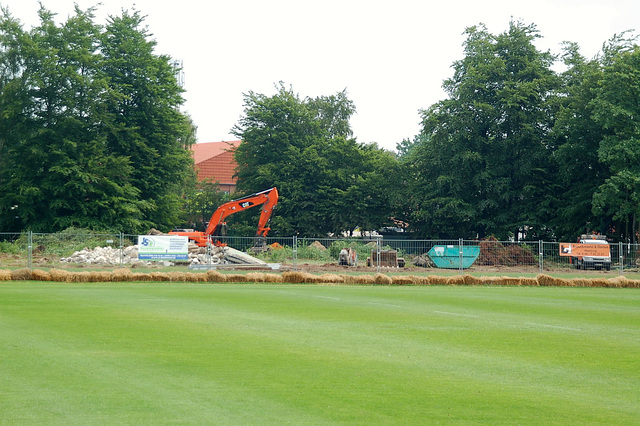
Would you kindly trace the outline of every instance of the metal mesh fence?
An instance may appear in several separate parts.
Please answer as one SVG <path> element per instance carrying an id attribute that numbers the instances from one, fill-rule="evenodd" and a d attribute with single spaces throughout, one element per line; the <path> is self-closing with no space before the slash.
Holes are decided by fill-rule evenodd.
<path id="1" fill-rule="evenodd" d="M 442 268 L 441 261 L 446 258 L 451 264 L 444 268 L 466 270 L 517 267 L 533 272 L 542 272 L 546 270 L 575 268 L 574 258 L 560 255 L 560 243 L 543 241 L 519 242 L 488 240 L 420 240 L 374 236 L 367 238 L 306 238 L 294 237 L 267 237 L 265 250 L 255 250 L 255 237 L 227 237 L 226 244 L 234 249 L 249 253 L 267 262 L 288 265 L 295 269 L 307 265 L 339 264 L 341 250 L 351 250 L 357 260 L 357 266 L 382 267 L 401 267 Z M 0 233 L 0 268 L 71 268 L 94 267 L 157 267 L 157 263 L 137 262 L 137 235 L 84 233 L 25 233 Z M 621 271 L 638 269 L 638 252 L 640 248 L 637 244 L 611 243 L 610 247 L 611 261 L 610 268 Z M 69 257 L 80 258 L 82 253 L 91 254 L 82 262 L 70 262 Z M 470 265 L 464 265 L 467 257 L 476 255 Z M 179 262 L 171 265 L 187 267 L 189 263 Z"/>

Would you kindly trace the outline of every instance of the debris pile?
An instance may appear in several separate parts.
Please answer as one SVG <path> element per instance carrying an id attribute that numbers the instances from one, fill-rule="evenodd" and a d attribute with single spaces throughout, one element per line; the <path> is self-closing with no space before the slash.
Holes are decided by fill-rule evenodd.
<path id="1" fill-rule="evenodd" d="M 138 259 L 138 245 L 133 245 L 121 249 L 110 247 L 97 247 L 93 249 L 84 248 L 84 249 L 73 253 L 71 256 L 62 258 L 61 262 L 95 265 L 117 265 L 124 264 L 134 266 L 150 265 L 158 262 L 147 261 Z M 257 265 L 266 264 L 265 262 L 247 254 L 229 247 L 211 247 L 210 253 L 207 253 L 207 249 L 191 243 L 189 245 L 189 260 L 185 261 L 191 265 L 199 265 L 246 264 Z M 164 264 L 174 264 L 165 260 Z"/>
<path id="2" fill-rule="evenodd" d="M 432 267 L 435 267 L 435 265 L 431 259 L 429 258 L 428 254 L 422 254 L 424 255 L 417 256 L 414 258 L 412 262 L 415 266 L 428 268 Z"/>
<path id="3" fill-rule="evenodd" d="M 480 255 L 476 263 L 478 265 L 493 266 L 500 265 L 505 266 L 528 265 L 536 265 L 537 261 L 534 256 L 531 247 L 511 244 L 505 246 L 494 237 L 490 237 L 479 243 L 481 250 Z"/>
<path id="4" fill-rule="evenodd" d="M 227 246 L 222 247 L 212 246 L 208 255 L 206 247 L 199 247 L 190 243 L 189 248 L 190 265 L 207 264 L 212 264 L 216 265 L 221 264 L 245 264 L 260 265 L 267 263 L 246 253 Z"/>
<path id="5" fill-rule="evenodd" d="M 117 248 L 109 247 L 96 247 L 92 249 L 85 248 L 82 250 L 74 252 L 71 256 L 67 257 L 61 258 L 61 262 L 86 264 L 97 265 L 118 265 L 122 263 L 125 264 L 138 264 L 143 263 L 138 260 L 138 247 L 134 245 L 126 247 L 121 250 Z"/>
<path id="6" fill-rule="evenodd" d="M 315 249 L 323 251 L 326 251 L 327 249 L 323 244 L 316 240 L 308 246 L 310 247 L 308 248 Z"/>

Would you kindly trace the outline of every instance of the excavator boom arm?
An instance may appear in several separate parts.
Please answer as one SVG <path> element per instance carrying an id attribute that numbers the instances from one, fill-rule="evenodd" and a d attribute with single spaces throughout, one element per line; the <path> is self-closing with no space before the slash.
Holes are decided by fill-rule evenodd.
<path id="1" fill-rule="evenodd" d="M 218 227 L 225 223 L 225 219 L 232 214 L 240 212 L 259 205 L 263 205 L 258 225 L 257 236 L 265 237 L 270 229 L 267 225 L 272 213 L 274 207 L 277 203 L 279 195 L 276 187 L 238 199 L 230 201 L 220 206 L 213 214 L 204 235 L 210 236 L 215 235 Z"/>
<path id="2" fill-rule="evenodd" d="M 256 236 L 259 239 L 265 238 L 270 230 L 267 225 L 279 196 L 276 187 L 238 199 L 230 201 L 221 205 L 213 214 L 205 232 L 190 230 L 175 230 L 168 233 L 171 235 L 179 235 L 186 236 L 193 241 L 199 246 L 203 247 L 210 243 L 219 246 L 225 245 L 218 239 L 223 235 L 222 228 L 226 225 L 225 220 L 228 216 L 248 209 L 259 205 L 263 205 L 258 225 Z"/>

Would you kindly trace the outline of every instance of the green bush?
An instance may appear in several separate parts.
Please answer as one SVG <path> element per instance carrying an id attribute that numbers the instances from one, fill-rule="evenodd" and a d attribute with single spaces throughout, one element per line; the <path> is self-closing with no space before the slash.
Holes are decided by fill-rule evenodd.
<path id="1" fill-rule="evenodd" d="M 315 240 L 302 239 L 298 241 L 297 252 L 297 260 L 309 260 L 329 262 L 333 262 L 338 260 L 340 251 L 344 248 L 350 248 L 356 251 L 359 261 L 364 261 L 371 255 L 371 251 L 376 249 L 375 242 L 369 242 L 365 243 L 360 240 L 336 240 L 332 241 L 328 248 L 324 249 L 318 246 L 313 244 Z M 281 248 L 271 249 L 266 252 L 258 254 L 257 257 L 268 262 L 279 263 L 293 259 L 294 255 L 292 246 L 282 246 Z M 391 250 L 391 246 L 383 246 L 381 250 Z M 398 250 L 399 258 L 403 255 L 402 251 Z"/>
<path id="2" fill-rule="evenodd" d="M 302 260 L 310 260 L 330 262 L 332 258 L 330 250 L 321 248 L 313 245 L 313 243 L 305 239 L 298 240 L 297 249 L 297 259 Z M 294 257 L 293 248 L 289 246 L 283 246 L 280 248 L 271 249 L 263 253 L 260 253 L 256 256 L 263 260 L 276 263 L 295 258 Z"/>
<path id="3" fill-rule="evenodd" d="M 272 263 L 281 263 L 289 259 L 293 259 L 293 249 L 288 246 L 282 246 L 279 248 L 274 249 L 272 248 L 262 253 L 257 254 L 257 257 L 267 262 Z"/>
<path id="4" fill-rule="evenodd" d="M 313 243 L 305 239 L 303 239 L 298 241 L 298 249 L 297 258 L 307 260 L 327 261 L 327 262 L 332 260 L 329 249 L 325 249 L 314 246 Z"/>
<path id="5" fill-rule="evenodd" d="M 14 254 L 18 254 L 26 249 L 26 245 L 23 246 L 18 243 L 19 242 L 0 241 L 0 253 Z"/>

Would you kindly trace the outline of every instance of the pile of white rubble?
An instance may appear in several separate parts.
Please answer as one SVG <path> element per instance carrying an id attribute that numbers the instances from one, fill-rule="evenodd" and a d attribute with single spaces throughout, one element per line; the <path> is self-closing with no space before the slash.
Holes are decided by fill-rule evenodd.
<path id="1" fill-rule="evenodd" d="M 232 248 L 227 246 L 221 247 L 212 246 L 208 255 L 206 247 L 199 247 L 194 244 L 190 244 L 189 252 L 190 264 L 192 265 L 205 264 L 235 264 L 264 265 L 266 262 L 241 251 Z"/>
<path id="2" fill-rule="evenodd" d="M 59 260 L 62 262 L 97 265 L 118 265 L 121 263 L 130 265 L 131 264 L 142 264 L 142 262 L 138 260 L 138 246 L 129 246 L 122 249 L 122 252 L 120 249 L 107 246 L 108 247 L 97 247 L 91 250 L 92 249 L 85 248 L 82 250 L 74 252 L 71 256 L 62 258 Z"/>
<path id="3" fill-rule="evenodd" d="M 122 249 L 110 247 L 97 247 L 92 250 L 85 248 L 72 254 L 73 255 L 61 259 L 62 262 L 96 265 L 130 265 L 128 266 L 159 264 L 166 266 L 173 264 L 175 262 L 159 261 L 148 261 L 138 259 L 138 245 L 132 245 Z M 203 247 L 199 247 L 191 243 L 189 245 L 189 259 L 187 262 L 191 265 L 221 265 L 228 264 L 259 265 L 266 264 L 265 262 L 238 250 L 228 247 L 211 247 L 210 253 L 207 253 L 207 249 Z"/>

